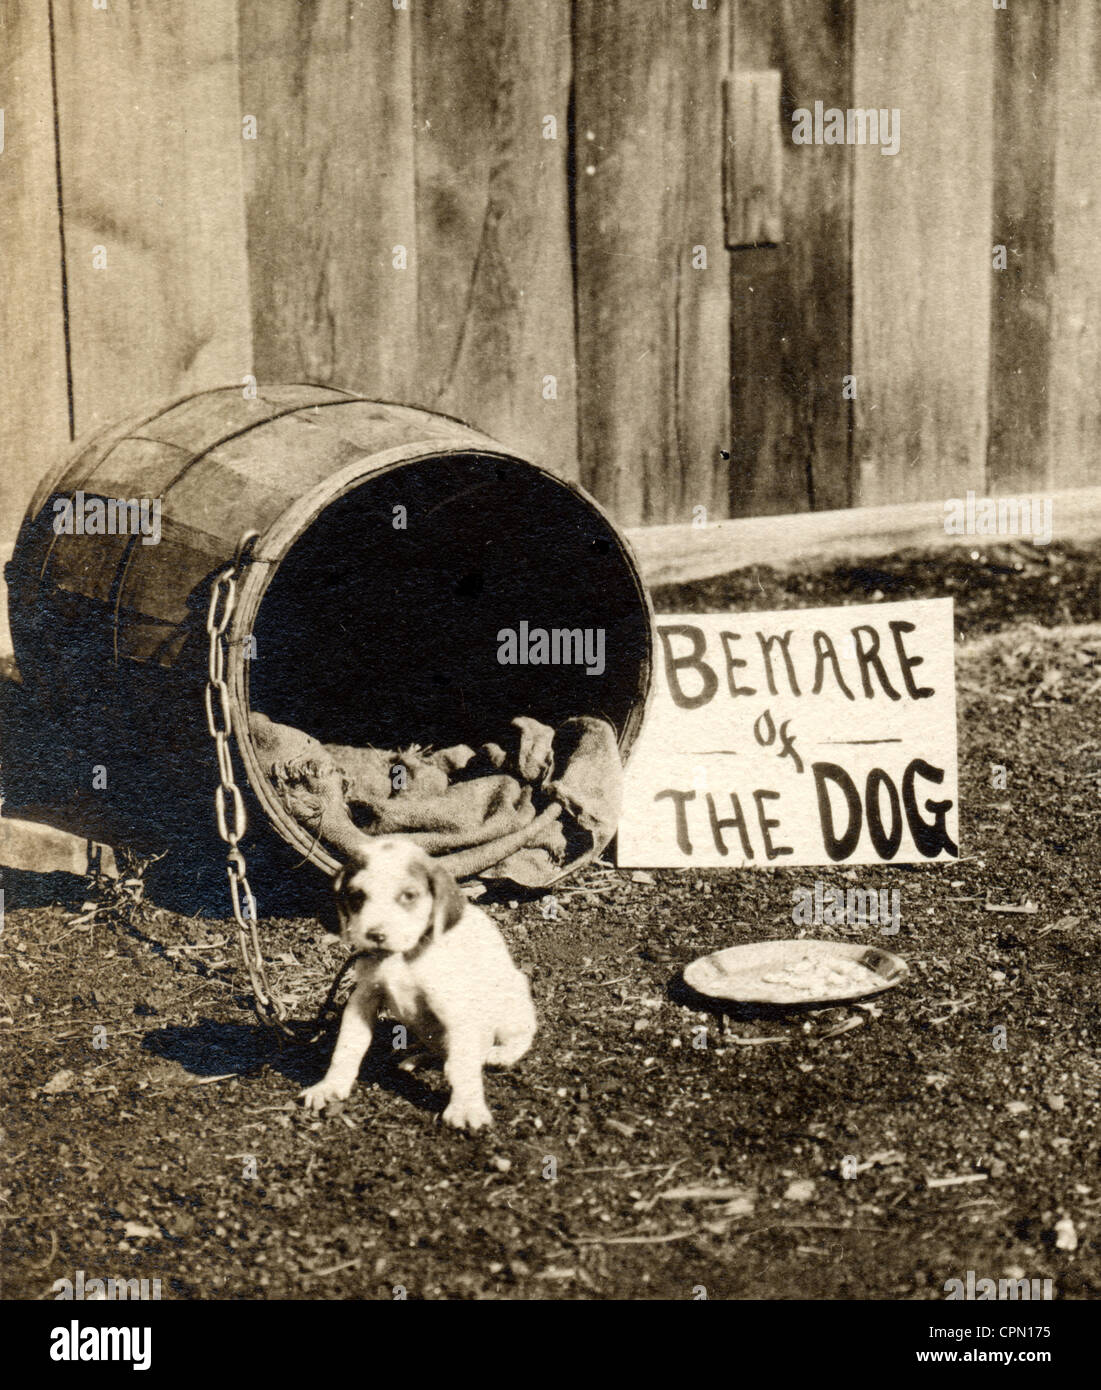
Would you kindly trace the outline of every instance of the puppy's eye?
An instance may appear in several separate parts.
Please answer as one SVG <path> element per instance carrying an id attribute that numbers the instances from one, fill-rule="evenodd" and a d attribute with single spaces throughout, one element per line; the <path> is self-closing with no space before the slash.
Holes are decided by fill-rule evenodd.
<path id="1" fill-rule="evenodd" d="M 419 896 L 418 892 L 413 889 L 405 889 L 398 895 L 396 900 L 398 904 L 404 907 L 409 907 L 416 902 Z"/>
<path id="2" fill-rule="evenodd" d="M 364 890 L 357 888 L 349 891 L 347 898 L 348 905 L 352 910 L 357 911 L 363 907 L 366 901 L 366 894 Z"/>

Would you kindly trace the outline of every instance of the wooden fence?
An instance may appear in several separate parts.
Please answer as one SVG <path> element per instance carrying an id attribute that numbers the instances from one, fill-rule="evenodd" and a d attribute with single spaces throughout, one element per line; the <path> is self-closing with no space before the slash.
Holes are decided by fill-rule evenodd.
<path id="1" fill-rule="evenodd" d="M 0 217 L 7 272 L 0 302 L 0 469 L 5 547 L 35 484 L 72 438 L 158 398 L 246 378 L 325 381 L 455 414 L 586 485 L 628 526 L 750 516 L 1094 484 L 1101 409 L 1101 168 L 1093 135 L 1101 126 L 1101 14 L 1088 0 L 834 0 L 92 0 L 0 0 Z M 794 143 L 792 115 L 813 106 L 900 110 L 900 149 Z"/>

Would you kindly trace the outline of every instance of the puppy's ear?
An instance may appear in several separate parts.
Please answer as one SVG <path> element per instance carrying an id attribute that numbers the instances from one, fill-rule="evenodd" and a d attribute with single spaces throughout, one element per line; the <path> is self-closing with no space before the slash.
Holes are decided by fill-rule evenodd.
<path id="1" fill-rule="evenodd" d="M 436 860 L 430 860 L 428 867 L 428 881 L 434 900 L 432 919 L 433 935 L 438 936 L 457 924 L 467 907 L 467 901 L 450 870 Z"/>
<path id="2" fill-rule="evenodd" d="M 344 864 L 338 868 L 331 880 L 332 891 L 326 900 L 320 914 L 321 924 L 327 932 L 338 934 L 343 926 L 347 915 L 345 903 L 345 895 L 348 881 L 355 869 L 354 865 Z"/>
<path id="3" fill-rule="evenodd" d="M 340 866 L 331 879 L 332 893 L 330 901 L 335 902 L 338 920 L 343 921 L 345 914 L 345 895 L 349 881 L 357 872 L 368 867 L 369 861 L 366 851 L 354 853 L 345 863 Z"/>
<path id="4" fill-rule="evenodd" d="M 366 845 L 354 847 L 348 858 L 335 873 L 332 879 L 333 892 L 338 896 L 342 895 L 351 876 L 360 871 L 368 868 L 370 863 L 369 856 Z"/>

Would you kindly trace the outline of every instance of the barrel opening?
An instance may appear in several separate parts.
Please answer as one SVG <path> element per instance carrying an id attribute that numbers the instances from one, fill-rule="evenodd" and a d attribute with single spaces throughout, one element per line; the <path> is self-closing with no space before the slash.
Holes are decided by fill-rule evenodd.
<path id="1" fill-rule="evenodd" d="M 650 668 L 647 603 L 621 538 L 598 509 L 565 483 L 521 461 L 465 454 L 425 459 L 373 474 L 323 510 L 283 557 L 261 600 L 253 625 L 256 652 L 248 664 L 249 706 L 327 742 L 379 747 L 474 745 L 498 739 L 513 718 L 525 714 L 553 726 L 576 714 L 606 717 L 626 749 L 641 717 Z M 538 654 L 552 657 L 545 665 L 523 660 Z M 538 633 L 548 633 L 548 646 L 540 652 Z"/>

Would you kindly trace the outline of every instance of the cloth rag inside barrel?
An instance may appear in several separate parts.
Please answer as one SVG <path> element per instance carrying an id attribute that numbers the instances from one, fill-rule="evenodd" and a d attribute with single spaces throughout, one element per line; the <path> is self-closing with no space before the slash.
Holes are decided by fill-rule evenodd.
<path id="1" fill-rule="evenodd" d="M 264 773 L 287 812 L 339 858 L 346 858 L 365 835 L 406 835 L 446 861 L 458 877 L 504 878 L 523 886 L 540 887 L 557 878 L 576 861 L 601 851 L 615 832 L 621 810 L 623 772 L 614 730 L 608 722 L 588 715 L 567 719 L 556 730 L 524 715 L 513 720 L 498 742 L 432 751 L 415 745 L 395 750 L 324 744 L 307 733 L 252 711 L 249 730 Z"/>

